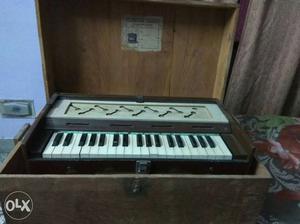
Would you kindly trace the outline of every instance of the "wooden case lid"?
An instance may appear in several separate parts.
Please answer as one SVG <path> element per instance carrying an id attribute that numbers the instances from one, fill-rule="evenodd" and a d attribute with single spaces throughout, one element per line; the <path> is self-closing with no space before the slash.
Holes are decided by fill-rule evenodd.
<path id="1" fill-rule="evenodd" d="M 55 92 L 62 92 L 88 94 L 96 94 L 162 96 L 173 96 L 223 98 L 227 74 L 229 66 L 238 12 L 237 0 L 100 0 L 36 0 L 44 67 L 45 86 L 48 97 Z M 123 40 L 124 26 L 126 18 L 132 18 L 159 17 L 162 21 L 160 41 L 161 48 L 154 51 L 124 48 Z"/>

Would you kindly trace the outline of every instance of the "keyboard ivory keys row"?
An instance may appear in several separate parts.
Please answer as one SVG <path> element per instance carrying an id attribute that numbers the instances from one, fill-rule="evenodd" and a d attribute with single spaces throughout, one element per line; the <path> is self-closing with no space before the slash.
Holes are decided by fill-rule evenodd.
<path id="1" fill-rule="evenodd" d="M 82 158 L 86 159 L 91 158 L 119 158 L 172 159 L 196 159 L 219 160 L 232 160 L 232 155 L 220 135 L 216 134 L 196 135 L 198 134 L 153 134 L 149 133 L 145 134 L 133 133 L 105 133 L 83 132 L 57 132 L 52 135 L 43 153 L 43 158 L 62 158 L 67 159 L 78 158 Z"/>

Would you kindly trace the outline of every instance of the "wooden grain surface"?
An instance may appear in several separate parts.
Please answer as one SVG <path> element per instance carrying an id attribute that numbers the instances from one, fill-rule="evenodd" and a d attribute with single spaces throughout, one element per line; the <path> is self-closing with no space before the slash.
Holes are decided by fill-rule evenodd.
<path id="1" fill-rule="evenodd" d="M 202 9 L 194 8 L 187 7 L 179 9 L 176 15 L 175 33 L 174 40 L 173 55 L 171 71 L 171 79 L 170 96 L 191 96 L 212 97 L 214 93 L 212 93 L 215 80 L 217 66 L 224 26 L 224 11 L 216 9 Z"/>
<path id="2" fill-rule="evenodd" d="M 9 193 L 19 190 L 24 191 L 32 197 L 34 205 L 34 209 L 30 217 L 21 223 L 62 223 L 66 224 L 73 223 L 102 223 L 106 224 L 121 223 L 175 223 L 254 223 L 262 205 L 271 179 L 265 168 L 261 166 L 255 175 L 137 175 L 133 174 L 113 175 L 38 175 L 26 174 L 26 163 L 19 143 L 12 151 L 4 164 L 5 168 L 1 170 L 0 181 L 0 202 L 2 202 Z M 17 223 L 7 217 L 7 223 Z"/>
<path id="3" fill-rule="evenodd" d="M 168 4 L 161 4 L 151 1 L 139 1 L 135 2 L 106 0 L 102 1 L 91 0 L 87 1 L 75 0 L 60 1 L 56 0 L 37 0 L 38 14 L 40 20 L 41 42 L 43 43 L 46 87 L 49 97 L 54 91 L 93 94 L 109 94 L 167 96 L 212 97 L 222 98 L 222 91 L 216 92 L 216 85 L 223 90 L 225 73 L 221 73 L 218 65 L 220 60 L 229 63 L 231 48 L 223 47 L 231 44 L 232 39 L 228 38 L 229 32 L 234 32 L 231 16 L 238 8 L 195 7 L 184 5 Z M 134 16 L 163 16 L 162 50 L 158 52 L 141 52 L 121 49 L 121 21 L 127 15 Z M 218 82 L 215 77 L 221 78 Z M 173 1 L 165 1 L 165 3 L 170 3 Z M 195 2 L 193 1 L 180 1 L 184 2 Z M 221 52 L 223 56 L 219 56 Z"/>
<path id="4" fill-rule="evenodd" d="M 235 8 L 233 7 L 238 7 L 237 0 L 124 0 L 122 1 L 127 1 L 146 2 L 162 3 L 169 4 L 175 4 L 180 5 L 180 4 L 184 5 L 199 6 L 220 7 L 230 7 Z"/>
<path id="5" fill-rule="evenodd" d="M 6 195 L 12 191 L 19 190 L 27 192 L 33 198 L 34 209 L 30 217 L 21 223 L 62 223 L 66 224 L 77 223 L 101 223 L 105 224 L 122 223 L 180 223 L 255 223 L 255 219 L 262 205 L 268 185 L 268 179 L 258 179 L 220 178 L 216 177 L 204 178 L 193 176 L 183 176 L 173 177 L 164 176 L 140 177 L 132 175 L 109 175 L 95 176 L 91 175 L 76 177 L 64 176 L 38 176 L 30 177 L 22 176 L 11 178 L 11 177 L 0 176 L 0 181 L 6 185 L 0 185 L 0 200 L 3 201 Z M 14 222 L 8 218 L 8 224 Z"/>
<path id="6" fill-rule="evenodd" d="M 28 169 L 27 163 L 26 162 L 25 155 L 22 149 L 21 148 L 21 142 L 17 143 L 15 147 L 11 150 L 6 158 L 3 162 L 4 163 L 0 163 L 0 174 L 6 173 L 9 174 L 26 174 Z"/>
<path id="7" fill-rule="evenodd" d="M 47 101 L 51 98 L 51 94 L 55 92 L 54 79 L 52 78 L 55 78 L 49 74 L 53 74 L 51 60 L 51 55 L 50 57 L 49 52 L 50 51 L 44 50 L 49 48 L 47 39 L 45 35 L 41 30 L 42 22 L 40 12 L 40 8 L 39 1 L 37 0 L 35 1 L 36 13 L 38 29 L 39 41 L 41 52 L 41 57 L 43 72 L 43 78 L 45 90 Z"/>
<path id="8" fill-rule="evenodd" d="M 226 21 L 228 21 L 225 26 L 223 36 L 222 43 L 219 55 L 216 75 L 215 79 L 213 92 L 213 96 L 217 98 L 223 98 L 225 91 L 227 80 L 229 70 L 230 62 L 229 58 L 231 58 L 233 45 L 234 41 L 237 24 L 239 15 L 239 10 L 235 10 L 234 12 L 227 12 L 225 15 Z"/>

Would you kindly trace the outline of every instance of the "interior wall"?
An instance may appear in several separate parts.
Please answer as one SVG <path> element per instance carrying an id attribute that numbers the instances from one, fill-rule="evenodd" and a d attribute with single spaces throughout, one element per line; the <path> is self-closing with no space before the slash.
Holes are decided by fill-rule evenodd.
<path id="1" fill-rule="evenodd" d="M 0 99 L 25 99 L 34 100 L 35 111 L 38 113 L 46 101 L 42 73 L 42 68 L 39 43 L 38 36 L 37 23 L 34 0 L 1 0 L 0 3 L 0 83 Z M 1 118 L 0 116 L 0 138 L 12 138 L 25 123 L 32 122 L 34 119 L 15 119 Z"/>
<path id="2" fill-rule="evenodd" d="M 111 95 L 115 94 L 126 95 L 162 96 L 213 97 L 222 99 L 224 81 L 226 74 L 237 14 L 236 8 L 214 8 L 187 6 L 172 4 L 166 4 L 105 0 L 101 1 L 95 0 L 84 1 L 78 0 L 51 0 L 47 1 L 39 0 L 39 7 L 47 73 L 47 79 L 50 95 L 55 92 L 69 92 L 99 95 Z M 121 42 L 124 25 L 124 18 L 130 16 L 153 16 L 163 18 L 161 45 L 161 51 L 140 51 L 129 49 Z"/>

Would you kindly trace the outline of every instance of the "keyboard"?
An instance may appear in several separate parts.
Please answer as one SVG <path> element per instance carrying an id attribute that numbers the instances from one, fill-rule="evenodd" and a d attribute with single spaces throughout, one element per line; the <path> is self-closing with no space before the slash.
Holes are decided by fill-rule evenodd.
<path id="1" fill-rule="evenodd" d="M 86 132 L 56 132 L 51 137 L 43 153 L 43 158 L 60 159 L 79 159 L 114 158 L 127 158 L 136 159 L 140 158 L 149 159 L 192 159 L 215 160 L 230 160 L 234 157 L 219 134 L 198 134 L 192 133 L 188 134 L 176 133 L 112 133 Z"/>
<path id="2" fill-rule="evenodd" d="M 255 171 L 255 160 L 253 156 L 254 151 L 246 135 L 241 129 L 238 124 L 222 107 L 216 100 L 206 99 L 175 98 L 137 97 L 125 97 L 105 96 L 97 97 L 58 95 L 50 103 L 33 125 L 32 132 L 24 141 L 24 147 L 28 157 L 28 167 L 38 173 L 40 169 L 44 173 L 76 173 L 81 174 L 135 173 L 139 174 L 148 173 L 156 174 L 171 173 L 202 174 L 247 174 Z"/>

